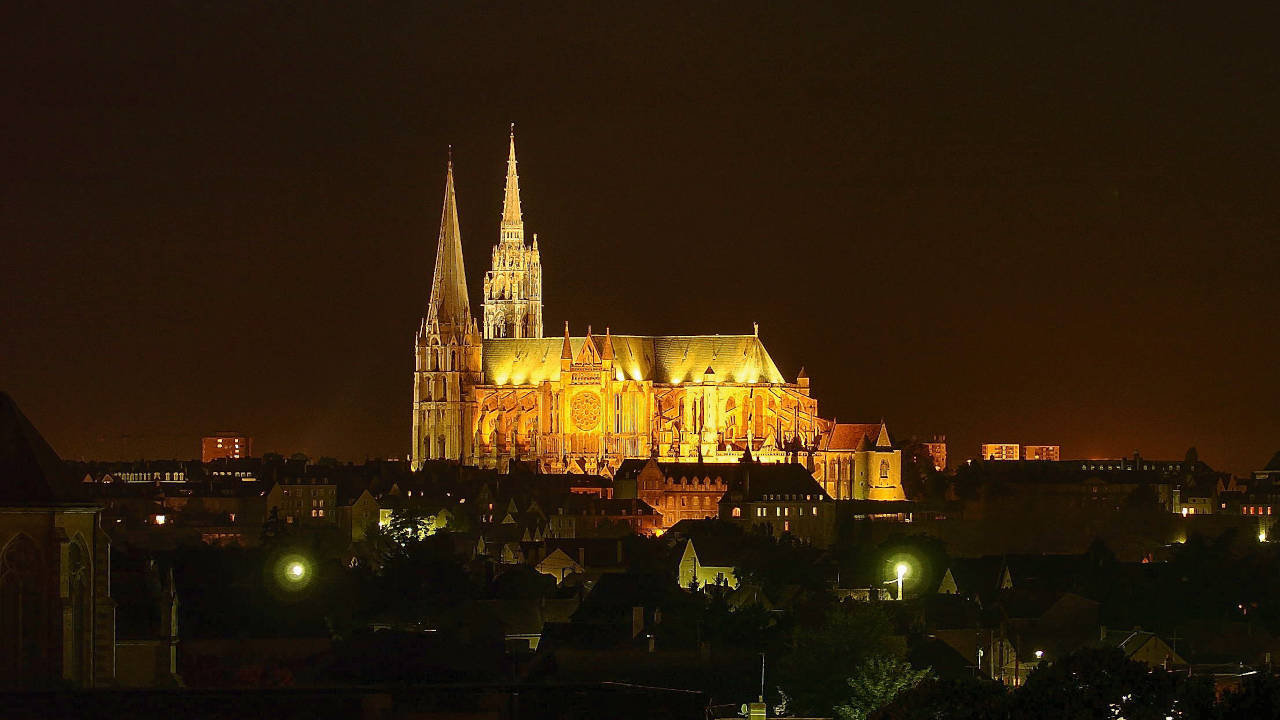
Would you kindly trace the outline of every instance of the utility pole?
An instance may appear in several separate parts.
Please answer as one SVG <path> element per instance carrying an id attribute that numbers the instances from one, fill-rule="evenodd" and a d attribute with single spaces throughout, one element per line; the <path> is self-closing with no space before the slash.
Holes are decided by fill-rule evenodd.
<path id="1" fill-rule="evenodd" d="M 766 653 L 760 653 L 761 663 L 761 677 L 759 701 L 760 703 L 764 703 L 765 685 L 765 667 Z"/>

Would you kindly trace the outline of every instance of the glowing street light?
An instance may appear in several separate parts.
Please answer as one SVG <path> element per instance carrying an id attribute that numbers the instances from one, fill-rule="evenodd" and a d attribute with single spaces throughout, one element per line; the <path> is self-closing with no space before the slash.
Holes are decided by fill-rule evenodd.
<path id="1" fill-rule="evenodd" d="M 277 560 L 272 571 L 276 583 L 281 589 L 291 592 L 303 591 L 312 582 L 314 569 L 309 559 L 301 554 L 290 554 Z"/>
<path id="2" fill-rule="evenodd" d="M 903 583 L 905 578 L 908 574 L 910 569 L 908 564 L 904 562 L 898 562 L 894 568 L 896 577 L 894 580 L 885 581 L 885 584 L 897 584 L 897 590 L 898 600 L 904 600 L 903 589 Z"/>

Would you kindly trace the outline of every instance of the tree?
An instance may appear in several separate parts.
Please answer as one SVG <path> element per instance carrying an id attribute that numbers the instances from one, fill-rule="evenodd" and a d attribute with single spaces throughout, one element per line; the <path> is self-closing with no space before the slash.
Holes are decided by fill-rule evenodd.
<path id="1" fill-rule="evenodd" d="M 902 448 L 902 458 L 901 481 L 903 491 L 908 500 L 919 501 L 941 499 L 936 495 L 937 480 L 942 474 L 935 467 L 933 457 L 924 443 L 912 441 Z M 934 490 L 934 495 L 930 495 L 930 490 Z M 945 482 L 942 487 L 945 493 Z"/>
<path id="2" fill-rule="evenodd" d="M 776 598 L 784 587 L 794 585 L 806 590 L 817 591 L 825 589 L 826 581 L 819 560 L 821 554 L 816 548 L 801 542 L 789 534 L 776 538 L 769 535 L 760 529 L 755 529 L 743 537 L 744 550 L 734 571 L 741 583 L 760 586 L 770 598 Z"/>
<path id="3" fill-rule="evenodd" d="M 962 680 L 944 680 L 933 678 L 924 680 L 911 689 L 900 693 L 892 703 L 873 714 L 874 720 L 999 720 L 1009 717 L 1008 706 L 1010 695 L 1007 686 L 1000 682 L 982 678 L 974 678 Z"/>
<path id="4" fill-rule="evenodd" d="M 286 524 L 279 518 L 279 508 L 273 505 L 270 509 L 261 531 L 260 542 L 263 547 L 271 548 L 277 544 L 286 531 Z"/>
<path id="5" fill-rule="evenodd" d="M 1223 720 L 1280 720 L 1280 680 L 1269 674 L 1257 674 L 1246 677 L 1240 690 L 1230 691 L 1224 696 L 1221 705 L 1221 716 Z"/>
<path id="6" fill-rule="evenodd" d="M 915 670 L 905 661 L 888 655 L 874 655 L 863 661 L 852 676 L 846 680 L 851 693 L 847 701 L 835 707 L 837 715 L 843 720 L 866 720 L 870 714 L 888 705 L 900 694 L 913 688 L 931 673 L 929 669 Z"/>
<path id="7" fill-rule="evenodd" d="M 835 706 L 847 700 L 847 680 L 855 675 L 862 664 L 871 657 L 891 655 L 892 649 L 889 642 L 892 632 L 889 621 L 881 609 L 874 604 L 849 602 L 833 608 L 823 615 L 821 623 L 797 627 L 793 636 L 793 649 L 780 663 L 777 681 L 790 698 L 796 712 L 820 715 L 830 714 Z"/>
<path id="8" fill-rule="evenodd" d="M 1146 664 L 1129 660 L 1117 648 L 1086 648 L 1067 655 L 1051 663 L 1042 663 L 1031 672 L 1024 686 L 1015 692 L 1013 700 L 1013 717 L 1034 717 L 1046 720 L 1075 720 L 1079 718 L 1125 718 L 1129 720 L 1164 720 L 1169 717 L 1195 718 L 1208 716 L 1212 709 L 1212 690 L 1206 692 L 1201 679 L 1188 680 L 1184 675 L 1149 668 Z"/>

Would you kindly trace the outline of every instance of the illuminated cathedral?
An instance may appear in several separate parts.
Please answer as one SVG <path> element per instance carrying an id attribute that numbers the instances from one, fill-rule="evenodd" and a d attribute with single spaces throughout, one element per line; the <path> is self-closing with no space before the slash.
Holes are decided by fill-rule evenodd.
<path id="1" fill-rule="evenodd" d="M 448 165 L 442 216 L 428 309 L 416 333 L 411 463 L 415 470 L 431 459 L 506 470 L 513 460 L 536 465 L 542 472 L 576 472 L 611 476 L 625 458 L 655 458 L 660 462 L 703 463 L 738 462 L 747 450 L 757 462 L 804 462 L 833 498 L 902 499 L 899 451 L 894 450 L 884 424 L 843 424 L 820 418 L 803 369 L 793 382 L 785 379 L 760 340 L 758 328 L 744 335 L 644 336 L 592 332 L 573 337 L 566 322 L 562 336 L 544 336 L 541 260 L 536 233 L 526 242 L 513 131 L 509 139 L 505 193 L 499 234 L 483 284 L 483 308 L 479 321 L 470 309 L 451 159 Z"/>

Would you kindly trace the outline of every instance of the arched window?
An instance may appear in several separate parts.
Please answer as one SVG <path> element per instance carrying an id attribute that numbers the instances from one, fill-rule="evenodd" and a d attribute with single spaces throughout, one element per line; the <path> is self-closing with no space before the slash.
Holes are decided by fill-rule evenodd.
<path id="1" fill-rule="evenodd" d="M 731 515 L 736 518 L 742 516 L 742 512 L 740 507 L 734 507 L 732 510 Z"/>
<path id="2" fill-rule="evenodd" d="M 19 534 L 9 543 L 0 559 L 0 670 L 7 684 L 29 687 L 39 680 L 43 670 L 46 635 L 45 619 L 45 573 L 40 553 L 33 540 L 25 534 Z"/>
<path id="3" fill-rule="evenodd" d="M 90 570 L 87 551 L 80 540 L 71 544 L 68 554 L 68 583 L 71 612 L 71 641 L 70 674 L 73 681 L 83 686 L 88 684 L 91 664 L 90 613 Z"/>
<path id="4" fill-rule="evenodd" d="M 880 467 L 880 479 L 888 479 L 890 472 L 890 464 L 888 460 L 881 460 Z"/>

